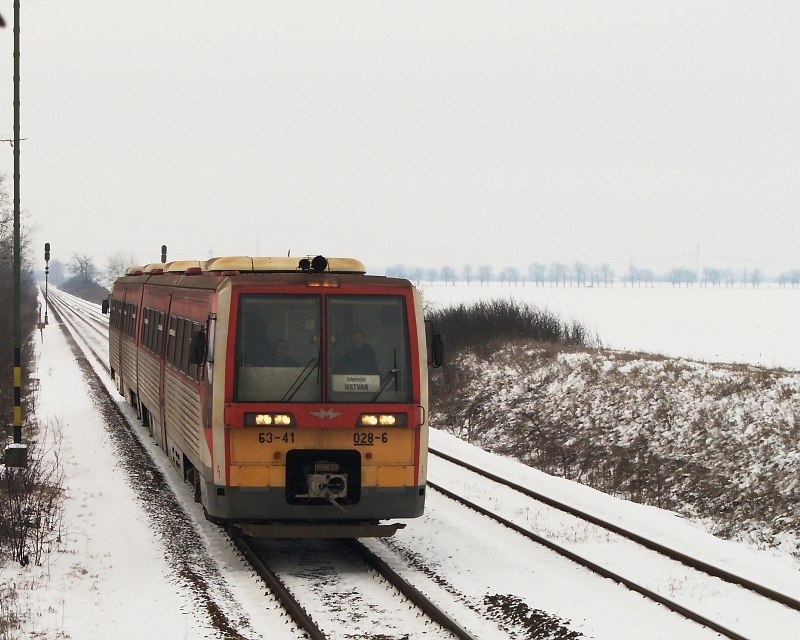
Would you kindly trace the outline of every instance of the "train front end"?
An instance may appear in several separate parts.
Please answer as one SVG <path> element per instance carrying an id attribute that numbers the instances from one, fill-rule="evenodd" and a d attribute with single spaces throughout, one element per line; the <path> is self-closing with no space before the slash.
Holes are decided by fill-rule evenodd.
<path id="1" fill-rule="evenodd" d="M 379 524 L 384 520 L 419 517 L 424 512 L 428 434 L 426 333 L 419 294 L 409 281 L 364 275 L 361 264 L 353 261 L 318 273 L 309 267 L 302 273 L 242 274 L 228 278 L 231 285 L 218 291 L 216 320 L 210 331 L 209 355 L 215 367 L 210 386 L 211 421 L 212 481 L 206 482 L 202 492 L 203 505 L 212 517 L 234 523 L 251 535 L 274 537 L 340 537 L 391 535 L 401 524 Z"/>

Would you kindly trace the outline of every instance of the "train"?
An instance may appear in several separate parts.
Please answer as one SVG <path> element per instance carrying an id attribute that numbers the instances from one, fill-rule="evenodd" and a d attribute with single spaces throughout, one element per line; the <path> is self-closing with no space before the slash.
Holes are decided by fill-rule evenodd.
<path id="1" fill-rule="evenodd" d="M 425 506 L 428 433 L 428 367 L 439 367 L 443 352 L 442 336 L 424 320 L 421 295 L 409 280 L 369 275 L 361 262 L 352 258 L 227 256 L 201 261 L 171 261 L 131 267 L 115 283 L 102 311 L 109 314 L 109 364 L 116 389 L 128 401 L 182 478 L 190 484 L 208 519 L 256 537 L 363 537 L 392 535 L 406 524 L 385 521 L 420 517 Z"/>

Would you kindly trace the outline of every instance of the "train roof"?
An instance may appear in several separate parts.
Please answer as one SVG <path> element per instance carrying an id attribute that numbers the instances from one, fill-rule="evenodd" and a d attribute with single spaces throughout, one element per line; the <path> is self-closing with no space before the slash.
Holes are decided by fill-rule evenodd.
<path id="1" fill-rule="evenodd" d="M 228 256 L 212 258 L 206 261 L 176 261 L 164 263 L 151 263 L 146 265 L 129 267 L 126 271 L 126 276 L 180 274 L 237 275 L 241 273 L 299 273 L 308 272 L 311 258 L 281 257 L 262 257 Z M 366 274 L 365 264 L 352 258 L 329 258 L 323 272 L 337 274 Z M 305 260 L 306 266 L 302 264 Z"/>

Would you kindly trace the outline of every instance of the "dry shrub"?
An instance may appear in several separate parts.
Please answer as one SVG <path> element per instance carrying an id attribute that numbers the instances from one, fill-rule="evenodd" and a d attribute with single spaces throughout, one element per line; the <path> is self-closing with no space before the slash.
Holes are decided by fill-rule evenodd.
<path id="1" fill-rule="evenodd" d="M 24 566 L 30 563 L 41 565 L 46 556 L 61 539 L 62 533 L 64 477 L 59 455 L 60 445 L 60 431 L 56 428 L 52 444 L 46 449 L 35 441 L 29 445 L 28 466 L 20 468 L 0 468 L 0 557 L 17 562 Z M 47 428 L 40 433 L 40 442 L 48 441 Z"/>

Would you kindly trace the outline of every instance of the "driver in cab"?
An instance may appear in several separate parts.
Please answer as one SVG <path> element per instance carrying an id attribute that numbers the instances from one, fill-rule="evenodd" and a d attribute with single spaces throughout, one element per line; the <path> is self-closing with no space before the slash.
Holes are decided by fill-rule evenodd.
<path id="1" fill-rule="evenodd" d="M 375 353 L 373 349 L 366 341 L 366 337 L 363 330 L 357 329 L 352 332 L 351 348 L 342 357 L 338 362 L 334 370 L 335 373 L 346 374 L 379 375 Z"/>

